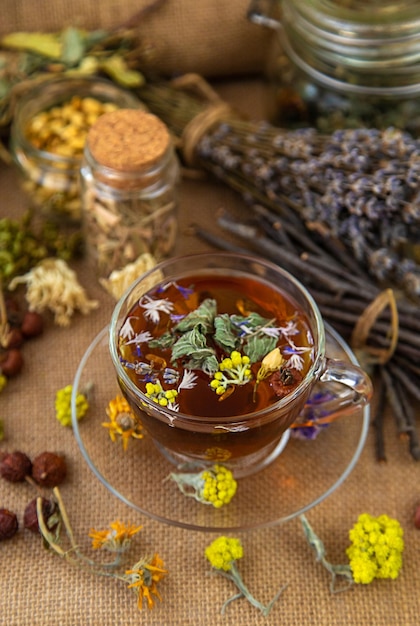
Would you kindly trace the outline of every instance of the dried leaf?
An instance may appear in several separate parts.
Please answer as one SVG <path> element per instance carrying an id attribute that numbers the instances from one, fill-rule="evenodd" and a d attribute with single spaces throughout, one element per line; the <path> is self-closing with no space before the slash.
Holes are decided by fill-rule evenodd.
<path id="1" fill-rule="evenodd" d="M 230 354 L 232 351 L 237 349 L 237 345 L 238 339 L 237 333 L 233 332 L 230 317 L 228 314 L 221 314 L 216 317 L 214 321 L 215 332 L 214 337 L 215 342 L 227 353 Z"/>
<path id="2" fill-rule="evenodd" d="M 184 364 L 184 369 L 201 369 L 208 374 L 214 374 L 218 368 L 218 363 L 214 349 L 207 346 L 205 335 L 201 333 L 197 326 L 180 337 L 174 345 L 172 351 L 172 361 L 185 356 L 190 356 L 189 362 Z"/>
<path id="3" fill-rule="evenodd" d="M 123 87 L 132 88 L 141 87 L 145 81 L 143 74 L 137 71 L 129 69 L 126 63 L 121 55 L 117 54 L 101 61 L 100 65 L 102 70 L 109 75 L 111 79 L 112 79 Z"/>
<path id="4" fill-rule="evenodd" d="M 77 65 L 82 61 L 86 48 L 86 39 L 83 33 L 78 29 L 70 27 L 63 31 L 62 36 L 62 48 L 61 61 L 70 67 Z"/>
<path id="5" fill-rule="evenodd" d="M 265 356 L 275 348 L 277 343 L 277 338 L 268 336 L 258 332 L 258 335 L 252 335 L 247 338 L 244 344 L 243 350 L 244 354 L 248 356 L 251 362 L 255 363 L 262 360 Z"/>
<path id="6" fill-rule="evenodd" d="M 213 324 L 217 310 L 217 305 L 216 300 L 208 298 L 202 302 L 198 308 L 192 311 L 179 322 L 174 328 L 174 332 L 182 332 L 189 331 L 197 327 L 198 327 L 200 333 L 207 334 L 213 331 Z"/>
<path id="7" fill-rule="evenodd" d="M 55 34 L 34 32 L 14 32 L 6 35 L 1 38 L 0 45 L 6 48 L 23 51 L 29 51 L 53 59 L 60 59 L 62 52 L 62 44 L 59 37 Z"/>

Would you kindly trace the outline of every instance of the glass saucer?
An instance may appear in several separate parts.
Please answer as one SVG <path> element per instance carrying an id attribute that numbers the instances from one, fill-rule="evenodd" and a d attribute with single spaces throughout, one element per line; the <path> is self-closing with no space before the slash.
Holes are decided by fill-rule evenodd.
<path id="1" fill-rule="evenodd" d="M 107 421 L 106 408 L 110 400 L 120 393 L 108 348 L 108 335 L 109 327 L 105 327 L 96 337 L 88 348 L 78 367 L 73 384 L 72 411 L 73 430 L 82 454 L 94 474 L 114 495 L 139 512 L 157 521 L 187 529 L 220 532 L 254 529 L 283 523 L 307 511 L 332 494 L 350 474 L 362 452 L 369 426 L 369 407 L 363 407 L 348 416 L 342 417 L 324 428 L 314 440 L 299 439 L 291 436 L 280 456 L 258 473 L 238 480 L 237 493 L 229 504 L 219 509 L 199 502 L 190 497 L 183 495 L 173 480 L 168 480 L 169 474 L 177 470 L 158 450 L 147 435 L 141 440 L 131 439 L 125 452 L 120 441 L 112 442 L 108 430 L 101 425 Z M 327 356 L 358 363 L 346 342 L 330 326 L 326 324 Z M 75 415 L 75 399 L 78 392 L 84 390 L 89 385 L 93 385 L 89 397 L 89 411 L 79 423 Z"/>

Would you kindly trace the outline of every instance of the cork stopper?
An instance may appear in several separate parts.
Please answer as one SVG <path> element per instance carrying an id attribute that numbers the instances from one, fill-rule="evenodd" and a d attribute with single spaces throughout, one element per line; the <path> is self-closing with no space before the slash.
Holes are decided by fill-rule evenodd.
<path id="1" fill-rule="evenodd" d="M 94 159 L 103 166 L 122 172 L 133 172 L 149 168 L 161 158 L 167 149 L 170 141 L 170 136 L 166 125 L 154 115 L 141 110 L 133 109 L 120 109 L 101 115 L 89 131 L 87 137 L 88 147 Z"/>

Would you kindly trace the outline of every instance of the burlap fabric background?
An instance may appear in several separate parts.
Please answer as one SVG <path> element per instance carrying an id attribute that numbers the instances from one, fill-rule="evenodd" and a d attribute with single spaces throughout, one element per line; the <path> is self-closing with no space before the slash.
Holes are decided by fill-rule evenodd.
<path id="1" fill-rule="evenodd" d="M 419 589 L 420 532 L 412 525 L 413 508 L 420 499 L 419 466 L 409 456 L 405 443 L 397 439 L 393 417 L 387 416 L 387 464 L 377 464 L 374 457 L 372 429 L 357 466 L 341 487 L 327 499 L 307 514 L 309 521 L 324 541 L 329 561 L 343 564 L 348 543 L 347 533 L 360 513 L 366 511 L 374 515 L 385 513 L 400 520 L 405 532 L 406 546 L 403 569 L 397 581 L 376 581 L 369 586 L 357 586 L 339 595 L 330 595 L 328 574 L 315 560 L 303 537 L 300 522 L 296 519 L 277 527 L 234 534 L 242 539 L 247 555 L 239 564 L 244 579 L 256 597 L 267 603 L 279 587 L 288 582 L 288 587 L 267 619 L 243 600 L 232 603 L 222 617 L 219 608 L 235 591 L 231 583 L 210 573 L 202 551 L 215 535 L 180 529 L 149 520 L 115 498 L 94 476 L 83 459 L 71 430 L 63 428 L 54 418 L 54 392 L 72 381 L 78 364 L 87 346 L 108 321 L 114 304 L 98 285 L 88 260 L 76 264 L 79 279 L 91 298 L 100 299 L 101 307 L 86 317 L 76 315 L 69 329 L 59 329 L 48 319 L 44 336 L 25 345 L 26 370 L 1 394 L 0 409 L 6 428 L 6 438 L 0 450 L 22 449 L 32 457 L 43 450 L 62 451 L 68 460 L 69 475 L 61 490 L 77 538 L 89 554 L 88 532 L 91 527 L 104 528 L 114 519 L 145 525 L 136 542 L 135 555 L 158 551 L 170 572 L 160 587 L 164 599 L 151 611 L 138 612 L 134 595 L 121 583 L 76 570 L 42 548 L 40 539 L 23 529 L 12 540 L 1 545 L 0 590 L 0 623 L 9 626 L 125 626 L 145 623 L 163 626 L 227 625 L 249 624 L 342 626 L 346 625 L 417 626 L 420 608 Z M 177 247 L 178 252 L 206 250 L 207 246 L 187 234 L 187 227 L 193 220 L 211 228 L 215 210 L 221 206 L 240 212 L 243 208 L 241 201 L 229 190 L 215 182 L 183 180 L 180 213 L 181 234 Z M 243 81 L 217 87 L 221 95 L 250 114 L 261 109 L 261 91 L 259 82 Z M 13 172 L 3 167 L 0 171 L 0 216 L 19 214 L 25 206 Z M 35 494 L 29 485 L 13 485 L 0 481 L 0 504 L 16 512 L 21 523 L 25 505 Z M 154 481 L 153 466 L 148 474 L 133 481 Z M 282 496 L 266 492 L 266 499 Z M 156 498 L 162 497 L 157 487 Z"/>
<path id="2" fill-rule="evenodd" d="M 410 458 L 405 444 L 397 437 L 394 419 L 387 414 L 387 464 L 377 464 L 374 459 L 374 438 L 372 428 L 357 466 L 339 489 L 306 515 L 324 542 L 330 562 L 344 563 L 348 531 L 362 511 L 377 515 L 384 513 L 399 519 L 404 529 L 406 544 L 403 569 L 397 581 L 376 581 L 367 587 L 355 586 L 344 594 L 332 595 L 329 589 L 330 579 L 305 542 L 298 519 L 273 528 L 234 534 L 242 539 L 247 554 L 239 564 L 245 582 L 257 598 L 267 603 L 281 585 L 289 585 L 267 619 L 242 599 L 232 603 L 221 617 L 220 605 L 236 591 L 230 582 L 210 573 L 202 551 L 215 536 L 161 524 L 142 516 L 110 494 L 91 472 L 81 454 L 71 430 L 63 428 L 54 417 L 54 392 L 72 381 L 79 362 L 87 346 L 108 321 L 114 304 L 98 285 L 89 261 L 80 261 L 74 266 L 90 297 L 100 300 L 101 307 L 86 317 L 77 314 L 69 329 L 58 328 L 47 315 L 45 335 L 24 345 L 25 369 L 0 396 L 0 413 L 7 433 L 0 450 L 23 450 L 32 457 L 45 449 L 65 453 L 70 473 L 61 490 L 76 537 L 88 552 L 90 527 L 105 528 L 115 519 L 145 526 L 135 541 L 135 555 L 159 551 L 170 573 L 160 586 L 163 599 L 152 611 L 138 612 L 134 596 L 120 581 L 96 577 L 72 567 L 42 547 L 39 538 L 21 528 L 16 537 L 0 545 L 0 624 L 7 626 L 126 626 L 137 624 L 176 626 L 261 624 L 296 626 L 393 625 L 416 626 L 420 616 L 420 532 L 413 527 L 413 509 L 420 499 L 419 466 Z M 1 31 L 19 28 L 44 28 L 81 13 L 90 24 L 130 15 L 140 3 L 83 3 L 76 0 L 69 6 L 40 0 L 36 3 L 2 0 Z M 207 246 L 188 234 L 187 227 L 193 220 L 212 227 L 215 210 L 221 206 L 240 212 L 244 206 L 234 193 L 212 180 L 183 180 L 181 192 L 180 219 L 181 231 L 176 252 L 207 250 Z M 244 80 L 215 86 L 226 100 L 256 118 L 262 114 L 263 102 L 260 82 Z M 26 206 L 14 171 L 0 165 L 0 217 L 20 215 Z M 28 484 L 12 485 L 2 480 L 0 484 L 0 505 L 15 511 L 22 527 L 23 509 L 35 493 Z M 180 52 L 187 64 L 181 69 L 201 71 L 191 49 Z M 224 6 L 223 2 L 201 3 L 187 1 L 168 4 L 180 6 Z M 210 67 L 222 69 L 221 56 L 206 60 Z M 154 481 L 153 466 L 149 474 L 133 481 Z M 230 2 L 229 10 L 248 3 Z M 280 496 L 267 492 L 267 499 Z M 184 32 L 192 32 L 183 22 Z"/>
<path id="3" fill-rule="evenodd" d="M 249 0 L 165 0 L 158 2 L 151 0 L 73 0 L 69 2 L 53 0 L 38 0 L 34 3 L 27 0 L 1 0 L 0 34 L 19 30 L 38 31 L 59 31 L 65 26 L 74 25 L 91 29 L 102 28 L 110 29 L 124 23 L 146 6 L 156 5 L 156 9 L 144 15 L 139 22 L 139 33 L 153 45 L 159 69 L 169 75 L 195 71 L 207 76 L 240 74 L 259 71 L 262 66 L 269 43 L 270 32 L 247 21 L 246 16 Z"/>

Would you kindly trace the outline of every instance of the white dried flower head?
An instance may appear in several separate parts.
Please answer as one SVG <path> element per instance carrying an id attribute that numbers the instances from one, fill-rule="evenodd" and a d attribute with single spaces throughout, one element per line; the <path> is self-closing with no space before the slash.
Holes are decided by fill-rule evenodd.
<path id="1" fill-rule="evenodd" d="M 12 280 L 9 287 L 12 291 L 19 284 L 27 284 L 26 298 L 30 310 L 41 312 L 45 310 L 49 310 L 54 313 L 54 322 L 60 326 L 68 326 L 74 313 L 79 310 L 82 314 L 87 314 L 92 310 L 98 307 L 98 301 L 89 300 L 84 289 L 79 283 L 75 272 L 63 260 L 54 258 L 46 258 L 39 263 L 27 273 Z"/>

